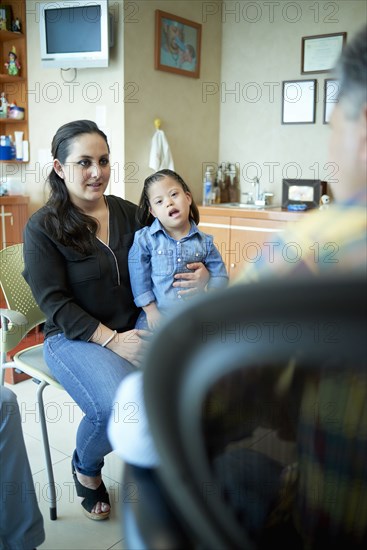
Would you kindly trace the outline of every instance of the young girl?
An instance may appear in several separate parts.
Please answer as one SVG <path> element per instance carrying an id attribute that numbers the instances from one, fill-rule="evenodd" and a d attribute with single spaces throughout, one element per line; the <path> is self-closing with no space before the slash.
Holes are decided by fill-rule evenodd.
<path id="1" fill-rule="evenodd" d="M 192 270 L 197 262 L 202 262 L 211 276 L 207 285 L 208 289 L 224 287 L 228 284 L 228 276 L 224 264 L 211 236 L 198 230 L 199 213 L 188 186 L 176 172 L 164 169 L 148 177 L 145 181 L 137 213 L 140 223 L 149 225 L 136 232 L 133 245 L 130 250 L 128 259 L 131 283 L 135 304 L 144 310 L 138 321 L 137 327 L 153 329 L 158 325 L 161 314 L 166 312 L 176 303 L 190 295 L 190 291 L 182 290 L 182 286 L 175 282 L 174 275 Z"/>
<path id="2" fill-rule="evenodd" d="M 197 292 L 198 284 L 194 290 L 183 290 L 183 280 L 190 270 L 199 269 L 197 262 L 202 262 L 209 274 L 207 289 L 225 287 L 228 281 L 226 269 L 219 253 L 213 243 L 213 238 L 198 229 L 199 212 L 187 185 L 179 175 L 171 170 L 166 169 L 157 172 L 146 179 L 137 212 L 138 221 L 147 226 L 135 233 L 134 243 L 130 250 L 128 259 L 131 285 L 136 305 L 143 307 L 143 314 L 139 317 L 136 328 L 147 327 L 151 330 L 158 324 L 160 317 L 175 305 Z M 120 385 L 115 397 L 115 409 L 109 421 L 108 434 L 113 447 L 126 462 L 144 467 L 159 465 L 159 458 L 150 431 L 145 409 L 143 391 L 143 372 L 140 370 L 127 376 Z M 134 403 L 134 422 L 124 422 L 119 415 L 119 411 L 126 411 L 125 405 Z"/>

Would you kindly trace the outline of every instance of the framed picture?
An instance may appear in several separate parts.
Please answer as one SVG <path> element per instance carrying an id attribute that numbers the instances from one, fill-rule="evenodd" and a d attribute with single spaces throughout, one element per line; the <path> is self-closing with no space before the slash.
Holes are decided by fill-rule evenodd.
<path id="1" fill-rule="evenodd" d="M 1 3 L 0 8 L 0 30 L 6 30 L 11 31 L 12 29 L 12 13 L 11 6 L 7 5 L 2 5 Z"/>
<path id="2" fill-rule="evenodd" d="M 155 11 L 155 69 L 182 75 L 194 78 L 199 78 L 200 74 L 201 33 L 201 24 L 196 23 L 172 14 L 158 10 Z"/>
<path id="3" fill-rule="evenodd" d="M 309 208 L 314 208 L 319 206 L 321 196 L 326 193 L 326 182 L 320 180 L 304 179 L 283 179 L 282 196 L 282 208 L 286 208 L 290 205 L 300 204 L 304 204 Z"/>
<path id="4" fill-rule="evenodd" d="M 283 81 L 282 100 L 282 124 L 310 124 L 315 123 L 316 93 L 317 80 L 294 80 L 292 81 Z"/>
<path id="5" fill-rule="evenodd" d="M 336 80 L 330 79 L 325 79 L 324 84 L 324 112 L 323 123 L 325 124 L 329 123 L 330 119 L 331 113 L 335 105 L 338 101 L 340 83 Z"/>
<path id="6" fill-rule="evenodd" d="M 345 32 L 331 34 L 308 36 L 302 38 L 301 67 L 301 74 L 318 73 L 323 73 L 332 70 L 335 66 L 338 58 L 346 42 L 347 33 Z"/>

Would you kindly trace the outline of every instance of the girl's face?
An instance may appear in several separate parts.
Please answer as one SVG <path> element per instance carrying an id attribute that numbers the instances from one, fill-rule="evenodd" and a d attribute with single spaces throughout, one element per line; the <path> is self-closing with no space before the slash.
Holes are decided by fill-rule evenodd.
<path id="1" fill-rule="evenodd" d="M 188 233 L 190 226 L 189 216 L 190 212 L 190 206 L 192 202 L 192 198 L 190 193 L 184 191 L 180 183 L 174 179 L 167 176 L 151 185 L 148 190 L 148 196 L 150 204 L 150 211 L 153 216 L 158 218 L 169 234 L 178 232 Z"/>
<path id="2" fill-rule="evenodd" d="M 54 159 L 54 168 L 56 172 L 64 181 L 68 191 L 71 201 L 82 209 L 89 206 L 94 202 L 98 202 L 102 197 L 107 187 L 110 176 L 110 168 L 108 147 L 105 141 L 99 134 L 93 133 L 88 133 L 77 136 L 71 143 L 69 154 L 64 164 L 61 164 L 58 159 Z"/>

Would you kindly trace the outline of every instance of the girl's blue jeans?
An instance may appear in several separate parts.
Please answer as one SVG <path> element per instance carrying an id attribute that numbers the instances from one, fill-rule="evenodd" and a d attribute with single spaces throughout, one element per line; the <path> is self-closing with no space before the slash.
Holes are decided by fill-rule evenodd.
<path id="1" fill-rule="evenodd" d="M 73 456 L 73 463 L 78 472 L 88 476 L 95 477 L 99 475 L 104 464 L 104 456 L 111 452 L 112 448 L 107 436 L 107 425 L 114 403 L 114 398 L 120 383 L 126 375 L 137 370 L 133 365 L 113 352 L 94 343 L 77 340 L 68 340 L 62 333 L 46 338 L 44 345 L 44 356 L 48 366 L 55 377 L 83 411 L 84 415 L 77 432 L 76 447 Z"/>

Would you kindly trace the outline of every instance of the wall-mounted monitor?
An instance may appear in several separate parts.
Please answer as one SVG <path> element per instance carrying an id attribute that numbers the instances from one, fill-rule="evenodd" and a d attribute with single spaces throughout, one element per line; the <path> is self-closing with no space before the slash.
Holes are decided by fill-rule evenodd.
<path id="1" fill-rule="evenodd" d="M 40 43 L 42 68 L 90 68 L 107 67 L 109 63 L 110 29 L 111 23 L 108 8 L 108 0 L 80 0 L 73 2 L 43 2 L 39 3 L 40 13 Z"/>

